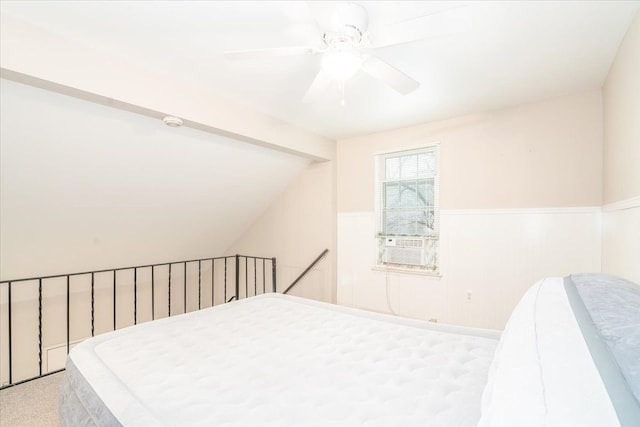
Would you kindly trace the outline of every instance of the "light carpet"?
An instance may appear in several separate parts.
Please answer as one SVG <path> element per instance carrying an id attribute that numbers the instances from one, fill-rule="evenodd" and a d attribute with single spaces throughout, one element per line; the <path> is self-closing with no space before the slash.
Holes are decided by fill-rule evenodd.
<path id="1" fill-rule="evenodd" d="M 58 391 L 64 372 L 11 387 L 0 391 L 0 427 L 29 427 L 33 426 L 44 427 L 55 427 L 60 426 L 58 414 Z"/>

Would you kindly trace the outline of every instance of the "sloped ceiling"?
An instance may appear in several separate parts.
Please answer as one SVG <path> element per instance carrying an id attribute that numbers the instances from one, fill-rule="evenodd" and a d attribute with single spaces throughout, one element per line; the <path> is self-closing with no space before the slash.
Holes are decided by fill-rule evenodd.
<path id="1" fill-rule="evenodd" d="M 115 267 L 173 260 L 175 256 L 194 258 L 220 255 L 267 207 L 289 182 L 309 164 L 311 160 L 187 128 L 169 128 L 157 120 L 1 79 L 0 150 L 1 154 L 0 207 L 1 268 L 3 279 L 76 271 L 80 264 L 84 269 Z"/>

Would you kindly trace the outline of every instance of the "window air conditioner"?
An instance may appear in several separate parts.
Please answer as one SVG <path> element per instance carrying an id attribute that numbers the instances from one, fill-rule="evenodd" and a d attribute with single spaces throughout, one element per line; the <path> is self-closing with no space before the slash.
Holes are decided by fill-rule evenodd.
<path id="1" fill-rule="evenodd" d="M 385 237 L 385 245 L 383 256 L 383 263 L 388 264 L 415 265 L 420 266 L 425 264 L 425 258 L 424 251 L 425 243 L 424 239 L 419 238 Z"/>

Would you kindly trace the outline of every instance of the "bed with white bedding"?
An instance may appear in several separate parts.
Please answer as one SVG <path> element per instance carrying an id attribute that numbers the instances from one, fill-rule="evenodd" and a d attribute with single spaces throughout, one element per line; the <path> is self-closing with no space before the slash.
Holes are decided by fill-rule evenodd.
<path id="1" fill-rule="evenodd" d="M 637 286 L 602 274 L 544 279 L 530 289 L 514 311 L 501 338 L 498 332 L 449 326 L 388 316 L 281 295 L 269 294 L 103 334 L 76 346 L 69 355 L 60 401 L 61 425 L 140 426 L 200 426 L 321 426 L 325 425 L 408 426 L 636 426 L 640 425 L 637 378 L 639 366 L 640 296 Z M 609 312 L 617 301 L 615 320 Z"/>

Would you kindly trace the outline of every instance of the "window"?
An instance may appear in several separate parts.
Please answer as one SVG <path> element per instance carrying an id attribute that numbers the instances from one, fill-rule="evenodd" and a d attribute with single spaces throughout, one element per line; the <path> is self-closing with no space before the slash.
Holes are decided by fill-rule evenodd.
<path id="1" fill-rule="evenodd" d="M 385 154 L 376 156 L 376 203 L 378 252 L 377 265 L 386 268 L 410 269 L 438 273 L 439 214 L 438 209 L 438 156 L 437 145 L 420 149 Z"/>

